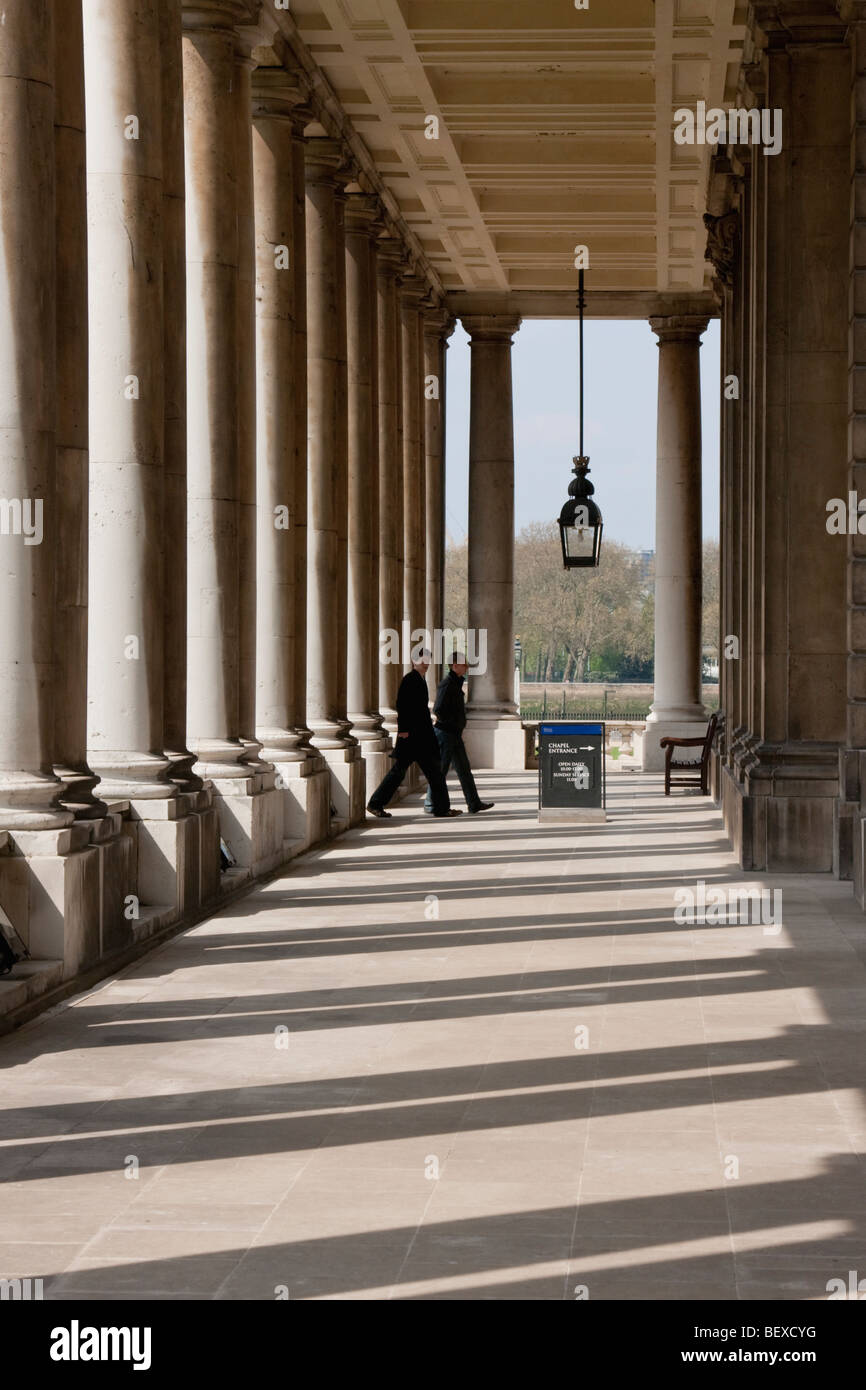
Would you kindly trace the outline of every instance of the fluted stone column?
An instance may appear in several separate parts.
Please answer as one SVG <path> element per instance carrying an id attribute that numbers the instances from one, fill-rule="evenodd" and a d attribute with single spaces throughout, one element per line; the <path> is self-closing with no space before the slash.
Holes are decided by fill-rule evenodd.
<path id="1" fill-rule="evenodd" d="M 106 807 L 92 792 L 98 779 L 87 764 L 88 532 L 88 373 L 86 161 L 83 34 L 81 0 L 72 0 L 55 8 L 56 283 L 55 293 L 57 396 L 56 505 L 62 518 L 57 534 L 55 651 L 56 659 L 54 757 L 55 771 L 64 783 L 63 804 L 73 810 L 77 819 L 105 817 Z"/>
<path id="2" fill-rule="evenodd" d="M 59 519 L 55 507 L 55 235 L 53 6 L 46 0 L 16 0 L 5 5 L 0 33 L 0 205 L 3 209 L 4 243 L 0 272 L 3 312 L 0 316 L 0 495 L 4 499 L 0 537 L 3 579 L 0 594 L 0 826 L 25 830 L 64 827 L 72 821 L 72 812 L 57 805 L 61 784 L 52 771 L 54 676 L 54 588 Z"/>
<path id="3" fill-rule="evenodd" d="M 471 343 L 471 386 L 469 470 L 469 625 L 478 654 L 486 650 L 486 668 L 474 674 L 470 667 L 468 725 L 465 740 L 474 766 L 522 768 L 525 760 L 523 732 L 514 699 L 513 658 L 514 564 L 514 452 L 511 354 L 512 340 L 520 325 L 520 318 L 502 315 L 469 316 L 462 320 Z"/>
<path id="4" fill-rule="evenodd" d="M 380 558 L 379 563 L 379 703 L 385 729 L 393 736 L 397 730 L 396 695 L 402 675 L 401 663 L 387 659 L 389 635 L 399 641 L 402 628 L 403 596 L 403 469 L 402 446 L 402 362 L 400 324 L 397 284 L 403 257 L 402 243 L 395 237 L 382 237 L 377 243 L 378 413 L 379 523 Z"/>
<path id="5" fill-rule="evenodd" d="M 423 391 L 423 351 L 421 305 L 427 293 L 427 286 L 419 277 L 412 275 L 404 280 L 400 288 L 402 377 L 403 461 L 403 519 L 404 541 L 403 596 L 403 620 L 411 645 L 428 645 L 432 637 L 426 635 L 426 502 Z M 410 663 L 403 654 L 407 669 Z"/>
<path id="6" fill-rule="evenodd" d="M 250 634 L 240 628 L 251 621 L 250 574 L 241 579 L 241 563 L 249 567 L 253 542 L 250 530 L 254 483 L 250 463 L 253 404 L 250 399 L 253 344 L 250 328 L 252 290 L 249 242 L 252 191 L 248 168 L 248 53 L 237 37 L 236 23 L 252 16 L 248 6 L 232 0 L 213 0 L 184 9 L 184 91 L 187 182 L 188 558 L 189 681 L 188 708 L 189 746 L 197 755 L 196 773 L 214 780 L 222 832 L 242 872 L 260 873 L 282 861 L 282 806 L 274 788 L 275 773 L 256 758 L 252 721 Z"/>
<path id="7" fill-rule="evenodd" d="M 338 825 L 356 823 L 364 814 L 364 771 L 357 743 L 348 733 L 345 699 L 346 680 L 347 486 L 345 259 L 342 200 L 337 196 L 344 157 L 338 143 L 319 136 L 306 142 L 306 186 L 308 431 L 307 722 L 312 732 L 311 743 L 323 754 L 331 774 L 331 799 Z"/>
<path id="8" fill-rule="evenodd" d="M 644 770 L 659 771 L 664 765 L 664 752 L 658 741 L 666 735 L 693 737 L 706 727 L 706 713 L 701 702 L 702 531 L 701 492 L 701 409 L 699 360 L 700 338 L 709 323 L 706 317 L 674 314 L 649 320 L 659 339 L 658 419 L 657 432 L 655 625 L 654 699 L 643 742 L 642 759 Z"/>
<path id="9" fill-rule="evenodd" d="M 444 626 L 445 519 L 445 450 L 446 356 L 449 338 L 454 331 L 455 321 L 445 308 L 425 312 L 423 319 L 424 373 L 426 524 L 426 627 L 434 638 L 434 663 L 428 675 L 432 695 L 442 675 L 442 669 L 450 654 L 447 650 L 439 653 L 436 635 Z"/>
<path id="10" fill-rule="evenodd" d="M 377 331 L 375 265 L 372 242 L 381 225 L 378 199 L 358 191 L 347 194 L 345 231 L 348 415 L 348 612 L 347 635 L 347 700 L 352 736 L 357 739 L 366 765 L 367 796 L 387 772 L 390 741 L 384 733 L 378 706 L 378 651 L 379 485 L 377 413 L 375 395 L 377 387 Z"/>
<path id="11" fill-rule="evenodd" d="M 164 739 L 163 565 L 164 441 L 162 187 L 162 102 L 158 0 L 84 0 L 85 78 L 87 112 L 90 368 L 90 632 L 88 680 L 90 762 L 101 778 L 102 797 L 153 800 L 174 797 Z"/>

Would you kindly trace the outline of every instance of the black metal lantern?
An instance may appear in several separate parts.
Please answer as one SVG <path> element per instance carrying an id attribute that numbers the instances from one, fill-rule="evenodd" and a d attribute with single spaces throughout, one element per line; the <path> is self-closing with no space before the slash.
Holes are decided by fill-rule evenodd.
<path id="1" fill-rule="evenodd" d="M 599 565 L 603 524 L 601 512 L 593 500 L 594 486 L 588 481 L 589 459 L 583 452 L 583 408 L 584 404 L 583 361 L 584 272 L 581 268 L 579 275 L 579 421 L 580 453 L 573 460 L 575 476 L 569 486 L 569 496 L 560 513 L 559 522 L 564 568 L 595 566 Z"/>
<path id="2" fill-rule="evenodd" d="M 574 459 L 574 478 L 569 486 L 569 499 L 562 508 L 559 521 L 564 568 L 595 566 L 599 564 L 603 524 L 601 512 L 592 498 L 594 487 L 587 477 L 589 470 L 589 458 L 581 456 Z"/>

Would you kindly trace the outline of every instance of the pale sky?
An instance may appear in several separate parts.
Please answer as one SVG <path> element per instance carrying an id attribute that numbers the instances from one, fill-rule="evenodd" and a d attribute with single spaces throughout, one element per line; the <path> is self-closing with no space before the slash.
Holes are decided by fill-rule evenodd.
<path id="1" fill-rule="evenodd" d="M 593 321 L 585 323 L 585 446 L 607 537 L 640 549 L 654 549 L 656 416 L 658 347 L 656 337 L 645 321 Z M 577 402 L 577 322 L 526 320 L 515 337 L 513 352 L 515 435 L 516 530 L 533 521 L 557 520 L 572 474 L 572 458 L 578 451 Z M 465 538 L 467 525 L 469 406 L 469 349 L 467 336 L 459 322 L 448 349 L 447 408 L 447 482 L 446 519 L 449 535 L 457 542 Z M 701 347 L 703 446 L 703 510 L 705 538 L 719 537 L 719 320 L 712 320 Z"/>

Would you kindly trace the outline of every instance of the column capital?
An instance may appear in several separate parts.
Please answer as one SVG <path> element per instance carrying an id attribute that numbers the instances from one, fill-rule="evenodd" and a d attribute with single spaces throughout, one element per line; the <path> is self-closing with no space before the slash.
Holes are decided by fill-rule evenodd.
<path id="1" fill-rule="evenodd" d="M 465 331 L 469 334 L 471 343 L 493 341 L 503 342 L 507 339 L 509 344 L 520 327 L 523 319 L 518 315 L 492 314 L 488 315 L 467 315 L 460 317 Z"/>
<path id="2" fill-rule="evenodd" d="M 361 234 L 373 239 L 384 224 L 383 213 L 378 197 L 361 191 L 347 191 L 345 202 L 345 229 L 347 234 Z"/>
<path id="3" fill-rule="evenodd" d="M 433 338 L 444 341 L 451 337 L 456 327 L 456 319 L 443 303 L 424 310 L 423 315 L 423 329 L 425 337 Z"/>
<path id="4" fill-rule="evenodd" d="M 326 183 L 338 187 L 354 179 L 355 171 L 340 141 L 326 136 L 313 135 L 305 138 L 304 151 L 307 183 Z"/>
<path id="5" fill-rule="evenodd" d="M 775 48 L 785 48 L 791 45 L 843 40 L 846 17 L 842 14 L 846 0 L 793 0 L 752 0 L 751 9 L 754 25 L 766 39 L 768 46 Z"/>
<path id="6" fill-rule="evenodd" d="M 650 329 L 659 336 L 659 345 L 673 341 L 695 341 L 707 330 L 710 316 L 686 314 L 673 314 L 668 316 L 649 318 Z"/>
<path id="7" fill-rule="evenodd" d="M 739 239 L 740 218 L 737 210 L 730 210 L 717 217 L 705 212 L 703 220 L 708 233 L 706 259 L 713 264 L 719 281 L 724 285 L 729 287 L 733 286 Z"/>
<path id="8" fill-rule="evenodd" d="M 257 23 L 260 11 L 260 0 L 195 0 L 195 3 L 182 3 L 182 23 L 184 32 L 212 29 L 229 29 Z"/>
<path id="9" fill-rule="evenodd" d="M 298 69 L 288 70 L 282 67 L 256 67 L 252 80 L 252 117 L 254 121 L 258 119 L 281 119 L 296 124 L 301 114 L 308 118 L 306 111 L 302 112 L 298 109 L 304 107 L 309 97 L 309 85 L 304 74 Z"/>
<path id="10" fill-rule="evenodd" d="M 427 281 L 412 268 L 402 274 L 398 288 L 401 300 L 407 308 L 423 309 L 430 292 L 430 288 Z"/>

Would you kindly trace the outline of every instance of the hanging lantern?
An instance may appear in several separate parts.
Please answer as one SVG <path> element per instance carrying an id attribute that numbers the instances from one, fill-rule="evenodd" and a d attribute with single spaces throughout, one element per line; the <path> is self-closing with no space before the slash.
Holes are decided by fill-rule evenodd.
<path id="1" fill-rule="evenodd" d="M 587 477 L 589 470 L 589 458 L 581 456 L 574 459 L 574 478 L 569 486 L 569 498 L 561 510 L 559 521 L 564 568 L 598 566 L 599 562 L 603 524 L 601 512 L 592 498 L 594 487 Z"/>
<path id="2" fill-rule="evenodd" d="M 600 552 L 603 525 L 601 512 L 593 500 L 594 486 L 588 481 L 589 459 L 583 452 L 584 429 L 583 328 L 585 300 L 584 295 L 584 270 L 579 271 L 579 455 L 573 459 L 575 477 L 569 485 L 569 496 L 560 513 L 559 522 L 564 567 L 568 569 L 580 567 L 599 566 Z"/>

